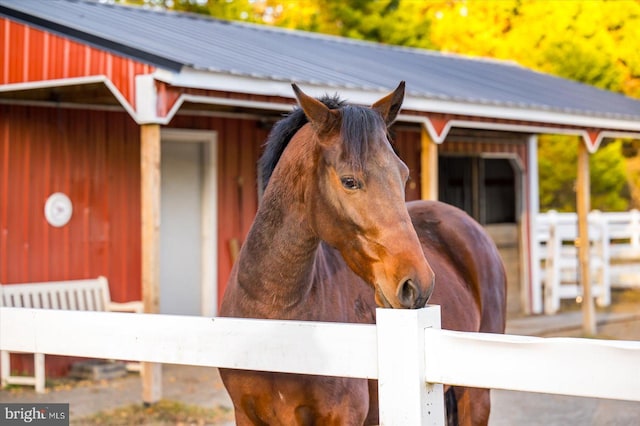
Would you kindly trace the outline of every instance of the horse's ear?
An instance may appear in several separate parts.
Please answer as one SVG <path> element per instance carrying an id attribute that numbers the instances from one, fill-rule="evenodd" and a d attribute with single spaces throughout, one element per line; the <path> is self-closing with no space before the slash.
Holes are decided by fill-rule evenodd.
<path id="1" fill-rule="evenodd" d="M 299 104 L 315 131 L 320 134 L 331 130 L 337 122 L 338 118 L 337 112 L 330 109 L 324 104 L 318 100 L 306 94 L 293 82 L 292 86 Z"/>
<path id="2" fill-rule="evenodd" d="M 382 98 L 373 104 L 372 108 L 380 113 L 388 126 L 392 124 L 400 110 L 404 98 L 405 86 L 405 82 L 401 81 L 397 88 L 393 92 Z"/>

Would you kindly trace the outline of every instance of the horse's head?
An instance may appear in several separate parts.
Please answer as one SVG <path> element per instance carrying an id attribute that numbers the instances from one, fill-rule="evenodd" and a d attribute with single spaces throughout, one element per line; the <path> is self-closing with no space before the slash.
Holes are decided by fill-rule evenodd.
<path id="1" fill-rule="evenodd" d="M 434 274 L 425 257 L 405 205 L 405 186 L 409 173 L 408 168 L 393 151 L 388 136 L 388 127 L 396 118 L 404 98 L 404 81 L 395 91 L 374 103 L 371 108 L 349 105 L 336 109 L 331 109 L 321 102 L 303 93 L 297 86 L 293 85 L 298 101 L 308 120 L 314 142 L 317 175 L 305 193 L 305 199 L 312 228 L 319 238 L 338 249 L 351 269 L 374 287 L 377 305 L 398 308 L 418 308 L 425 305 L 434 287 Z"/>

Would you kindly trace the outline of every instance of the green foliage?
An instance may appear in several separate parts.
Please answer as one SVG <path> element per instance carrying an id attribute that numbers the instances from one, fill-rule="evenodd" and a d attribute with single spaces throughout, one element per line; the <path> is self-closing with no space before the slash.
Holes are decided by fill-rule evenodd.
<path id="1" fill-rule="evenodd" d="M 335 25 L 335 34 L 347 37 L 398 45 L 427 47 L 434 48 L 429 39 L 430 19 L 415 19 L 424 15 L 427 7 L 420 2 L 396 0 L 380 0 L 376 1 L 362 0 L 319 0 L 320 8 Z"/>
<path id="2" fill-rule="evenodd" d="M 552 209 L 563 212 L 574 211 L 576 206 L 575 191 L 577 148 L 577 143 L 582 143 L 577 137 L 559 136 L 540 136 L 539 141 L 538 162 L 540 185 L 539 191 L 540 195 L 540 211 L 546 211 Z"/>
<path id="3" fill-rule="evenodd" d="M 622 154 L 622 143 L 619 139 L 600 148 L 590 159 L 591 189 L 591 208 L 603 211 L 626 211 L 629 207 L 629 200 L 630 196 L 626 173 L 625 160 Z"/>
<path id="4" fill-rule="evenodd" d="M 546 211 L 552 209 L 563 212 L 575 211 L 576 205 L 575 183 L 577 172 L 577 149 L 578 143 L 585 143 L 578 137 L 552 135 L 540 137 L 538 161 L 540 182 L 540 211 Z M 629 207 L 629 189 L 627 181 L 625 160 L 622 154 L 621 141 L 617 140 L 601 147 L 590 159 L 591 203 L 591 208 L 603 211 L 626 211 Z"/>

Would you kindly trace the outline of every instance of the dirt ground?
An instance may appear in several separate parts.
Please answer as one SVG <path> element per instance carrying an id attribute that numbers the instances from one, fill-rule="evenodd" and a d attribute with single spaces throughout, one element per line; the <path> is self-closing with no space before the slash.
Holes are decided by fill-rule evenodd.
<path id="1" fill-rule="evenodd" d="M 142 407 L 142 386 L 139 374 L 131 373 L 125 377 L 110 380 L 92 381 L 56 380 L 51 382 L 44 394 L 36 394 L 32 387 L 13 387 L 7 390 L 0 390 L 0 402 L 11 403 L 69 403 L 71 424 L 97 424 L 99 421 L 89 422 L 85 419 L 97 413 L 101 414 L 134 404 Z M 188 407 L 200 407 L 216 411 L 215 420 L 205 424 L 226 425 L 233 424 L 232 404 L 223 386 L 217 369 L 201 367 L 174 365 L 163 365 L 163 400 L 181 403 L 187 406 L 174 407 L 174 411 L 178 409 L 184 411 Z M 111 421 L 99 422 L 103 424 L 134 424 L 128 420 L 119 418 L 122 414 L 111 416 Z M 169 422 L 161 422 L 155 424 L 178 424 Z M 213 416 L 208 416 L 209 421 Z"/>

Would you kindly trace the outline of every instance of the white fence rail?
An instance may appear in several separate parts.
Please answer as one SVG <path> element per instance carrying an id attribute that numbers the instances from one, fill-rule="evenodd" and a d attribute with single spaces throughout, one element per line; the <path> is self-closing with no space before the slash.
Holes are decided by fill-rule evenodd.
<path id="1" fill-rule="evenodd" d="M 590 258 L 593 295 L 597 298 L 597 303 L 601 306 L 609 306 L 611 299 L 611 288 L 640 288 L 640 211 L 633 210 L 628 212 L 612 213 L 591 212 L 588 217 L 590 246 Z M 537 284 L 543 288 L 545 314 L 557 313 L 562 299 L 574 299 L 582 295 L 575 241 L 577 237 L 577 215 L 573 213 L 560 213 L 552 212 L 537 215 L 536 222 L 536 231 L 539 259 L 534 259 L 534 265 L 539 265 L 541 282 Z"/>
<path id="2" fill-rule="evenodd" d="M 387 425 L 428 424 L 444 425 L 444 409 L 441 383 L 548 393 L 640 401 L 640 342 L 612 341 L 560 338 L 546 338 L 468 333 L 439 330 L 440 307 L 431 306 L 420 310 L 377 310 L 377 325 L 192 317 L 161 315 L 63 311 L 17 308 L 0 308 L 0 349 L 113 359 L 365 378 L 377 378 L 379 382 L 381 423 Z"/>

